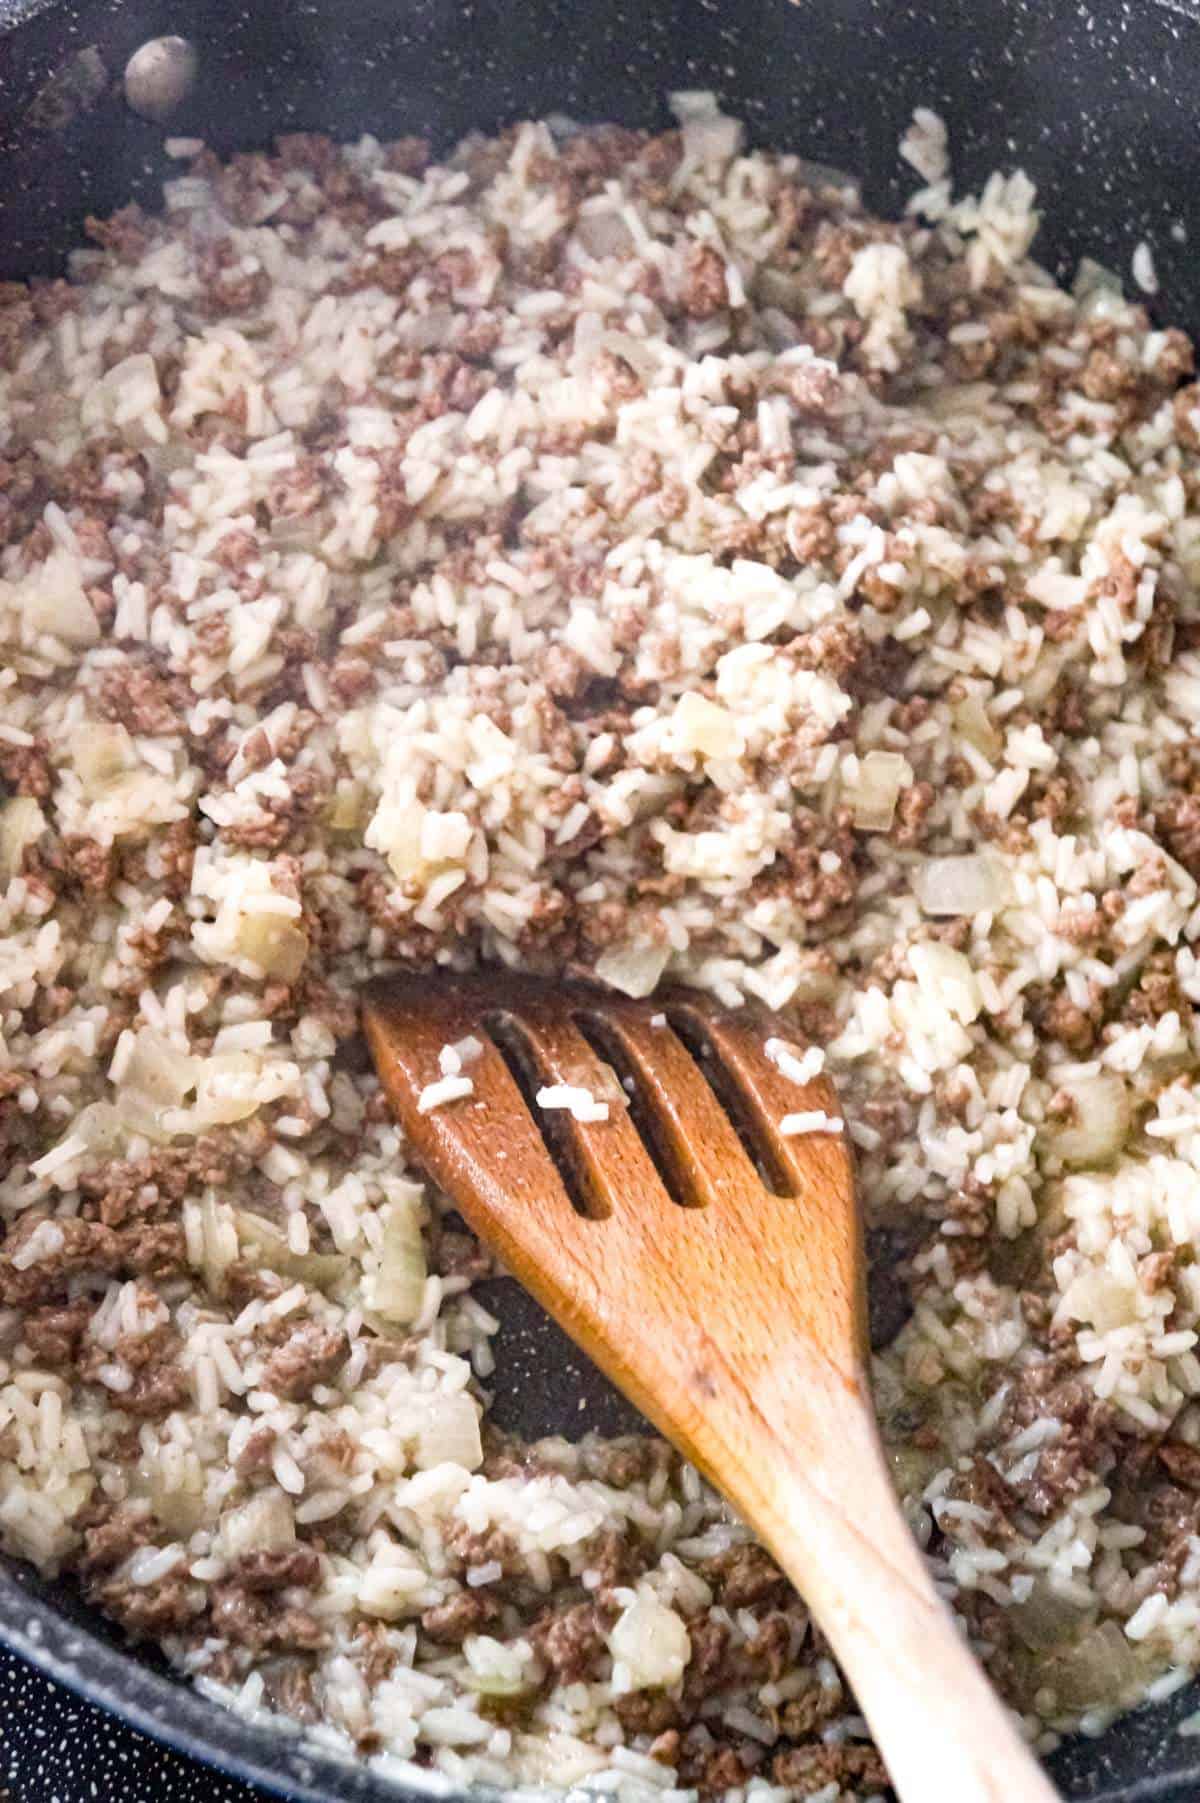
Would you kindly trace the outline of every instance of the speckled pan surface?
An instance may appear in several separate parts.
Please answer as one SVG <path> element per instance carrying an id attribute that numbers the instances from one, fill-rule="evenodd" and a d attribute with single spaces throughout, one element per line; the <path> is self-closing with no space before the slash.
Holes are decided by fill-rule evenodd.
<path id="1" fill-rule="evenodd" d="M 1200 329 L 1200 185 L 1196 180 L 1200 11 L 1181 0 L 1083 4 L 1068 0 L 924 0 L 916 7 L 879 0 L 587 0 L 297 0 L 249 5 L 222 0 L 0 0 L 0 278 L 54 269 L 79 234 L 83 214 L 154 199 L 166 171 L 162 126 L 136 117 L 124 105 L 119 77 L 131 53 L 160 33 L 185 33 L 197 51 L 197 80 L 165 129 L 204 136 L 221 151 L 263 142 L 279 129 L 428 134 L 443 147 L 469 129 L 553 111 L 634 123 L 665 123 L 665 92 L 683 86 L 714 87 L 756 138 L 862 174 L 869 202 L 884 211 L 897 205 L 905 183 L 894 149 L 915 104 L 934 105 L 948 120 L 960 179 L 974 183 L 996 164 L 1021 163 L 1039 184 L 1049 213 L 1037 252 L 1063 271 L 1084 251 L 1124 270 L 1139 239 L 1150 242 L 1163 291 L 1154 307 L 1163 319 Z M 66 1590 L 0 1569 L 0 1636 L 63 1682 L 162 1739 L 293 1798 L 395 1798 L 397 1790 L 239 1722 L 126 1650 Z M 626 1408 L 510 1284 L 489 1299 L 506 1326 L 498 1352 L 505 1399 L 497 1419 L 526 1435 L 628 1427 Z M 1117 1725 L 1104 1740 L 1064 1748 L 1055 1770 L 1067 1796 L 1127 1803 L 1183 1803 L 1200 1795 L 1200 1754 L 1172 1726 L 1198 1705 L 1194 1689 Z M 88 1769 L 76 1791 L 57 1786 L 64 1803 L 93 1795 Z M 25 1775 L 16 1803 L 43 1795 Z"/>
<path id="2" fill-rule="evenodd" d="M 267 1803 L 268 1794 L 168 1750 L 108 1713 L 51 1683 L 39 1670 L 14 1656 L 0 1653 L 0 1795 L 9 1803 L 78 1803 L 86 1799 L 119 1795 L 125 1803 Z"/>

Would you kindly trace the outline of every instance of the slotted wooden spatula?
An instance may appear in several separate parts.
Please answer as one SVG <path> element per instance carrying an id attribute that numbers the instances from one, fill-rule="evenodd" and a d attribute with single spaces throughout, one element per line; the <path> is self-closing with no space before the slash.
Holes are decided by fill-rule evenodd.
<path id="1" fill-rule="evenodd" d="M 764 1047 L 787 1030 L 759 1013 L 725 1011 L 690 994 L 638 1003 L 575 985 L 441 977 L 390 981 L 369 992 L 365 1030 L 384 1086 L 416 1155 L 483 1239 L 605 1372 L 730 1501 L 799 1588 L 842 1664 L 905 1803 L 1049 1803 L 1055 1795 L 940 1601 L 895 1499 L 877 1435 L 866 1373 L 864 1263 L 848 1138 L 812 1118 L 841 1116 L 830 1082 L 796 1083 Z M 459 1059 L 472 1093 L 434 1106 L 444 1074 Z"/>

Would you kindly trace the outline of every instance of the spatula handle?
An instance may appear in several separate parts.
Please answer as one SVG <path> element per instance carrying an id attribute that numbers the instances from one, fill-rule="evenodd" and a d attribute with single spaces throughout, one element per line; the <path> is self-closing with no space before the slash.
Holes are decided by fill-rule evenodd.
<path id="1" fill-rule="evenodd" d="M 760 1522 L 778 1558 L 803 1593 L 845 1672 L 882 1753 L 901 1803 L 1054 1803 L 1057 1795 L 972 1655 L 948 1608 L 937 1594 L 924 1561 L 898 1507 L 870 1417 L 854 1402 L 842 1414 L 838 1437 L 827 1439 L 831 1469 L 807 1467 L 771 1497 L 768 1510 L 777 1520 Z"/>

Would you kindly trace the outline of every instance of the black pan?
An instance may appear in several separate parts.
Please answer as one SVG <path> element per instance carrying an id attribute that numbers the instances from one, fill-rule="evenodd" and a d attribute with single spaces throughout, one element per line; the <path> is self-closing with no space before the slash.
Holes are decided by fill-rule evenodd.
<path id="1" fill-rule="evenodd" d="M 1152 306 L 1163 322 L 1200 329 L 1200 8 L 1189 0 L 896 0 L 418 0 L 0 0 L 0 278 L 56 271 L 88 212 L 107 213 L 134 197 L 151 206 L 170 166 L 162 151 L 164 127 L 134 115 L 124 102 L 120 77 L 132 52 L 159 34 L 185 34 L 196 51 L 194 82 L 165 129 L 203 137 L 220 151 L 266 143 L 277 130 L 322 129 L 337 135 L 426 133 L 443 149 L 466 131 L 550 112 L 663 126 L 669 89 L 711 86 L 757 139 L 862 175 L 870 204 L 895 211 L 914 182 L 894 149 L 915 105 L 935 106 L 948 120 L 958 180 L 976 184 L 996 165 L 1020 162 L 1040 185 L 1048 211 L 1036 253 L 1062 274 L 1084 253 L 1125 271 L 1138 240 L 1150 241 L 1163 293 Z M 177 1747 L 297 1799 L 396 1800 L 397 1787 L 245 1724 L 171 1678 L 151 1655 L 129 1652 L 72 1590 L 0 1562 L 0 1637 L 55 1677 Z M 501 1315 L 499 1422 L 526 1435 L 628 1430 L 633 1413 L 513 1284 L 501 1284 L 485 1300 Z M 1195 1687 L 1119 1722 L 1101 1741 L 1076 1741 L 1054 1756 L 1054 1773 L 1067 1796 L 1116 1803 L 1183 1803 L 1200 1798 L 1200 1752 L 1172 1728 L 1200 1702 Z"/>

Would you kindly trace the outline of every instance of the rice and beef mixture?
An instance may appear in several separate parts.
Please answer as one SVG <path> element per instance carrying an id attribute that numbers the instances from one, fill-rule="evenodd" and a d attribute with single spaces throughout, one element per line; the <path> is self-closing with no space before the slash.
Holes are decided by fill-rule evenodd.
<path id="1" fill-rule="evenodd" d="M 1068 294 L 1027 258 L 1037 218 L 1020 174 L 953 202 L 938 121 L 920 117 L 905 149 L 929 185 L 897 224 L 790 156 L 743 153 L 737 127 L 692 95 L 667 135 L 530 123 L 432 164 L 423 144 L 292 137 L 223 166 L 198 147 L 161 216 L 93 221 L 69 279 L 0 291 L 0 1529 L 8 1550 L 79 1576 L 98 1606 L 245 1710 L 276 1710 L 393 1771 L 411 1759 L 459 1778 L 831 1799 L 879 1792 L 883 1771 L 818 1633 L 771 1561 L 660 1442 L 509 1444 L 487 1427 L 493 1320 L 471 1293 L 489 1259 L 410 1166 L 355 1033 L 359 985 L 384 966 L 487 961 L 584 972 L 637 995 L 676 979 L 785 1010 L 840 1084 L 878 1247 L 914 1312 L 879 1359 L 879 1403 L 910 1520 L 996 1682 L 1041 1739 L 1173 1686 L 1200 1660 L 1200 1110 L 1196 1103 L 1200 834 L 1200 405 L 1189 348 L 1092 267 Z"/>

